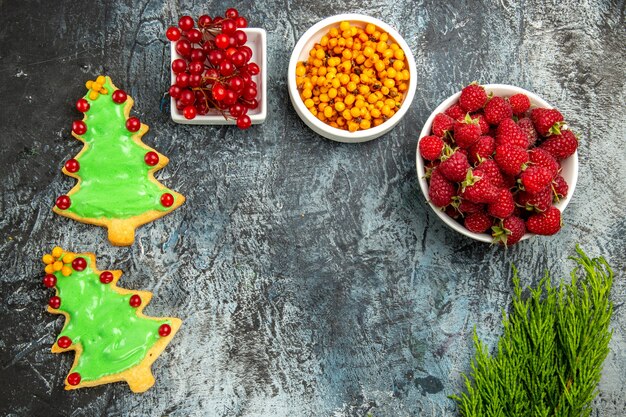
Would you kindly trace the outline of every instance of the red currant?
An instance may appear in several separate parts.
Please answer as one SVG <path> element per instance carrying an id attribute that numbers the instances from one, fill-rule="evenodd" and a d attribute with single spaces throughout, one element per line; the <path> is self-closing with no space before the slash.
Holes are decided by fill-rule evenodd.
<path id="1" fill-rule="evenodd" d="M 254 99 L 247 100 L 247 101 L 245 104 L 247 108 L 252 110 L 257 108 L 259 104 L 256 98 L 252 98 Z"/>
<path id="2" fill-rule="evenodd" d="M 166 324 L 163 324 L 159 327 L 158 332 L 161 337 L 166 337 L 171 333 L 171 329 L 170 325 Z"/>
<path id="3" fill-rule="evenodd" d="M 101 283 L 106 284 L 107 284 L 113 281 L 114 276 L 113 276 L 112 272 L 108 271 L 104 271 L 100 274 L 99 278 Z"/>
<path id="4" fill-rule="evenodd" d="M 166 31 L 166 36 L 169 41 L 174 42 L 179 40 L 181 36 L 181 30 L 176 27 L 171 26 L 173 27 L 169 27 Z"/>
<path id="5" fill-rule="evenodd" d="M 176 101 L 176 106 L 177 110 L 182 111 L 184 109 L 185 105 L 179 100 Z"/>
<path id="6" fill-rule="evenodd" d="M 200 16 L 198 19 L 198 27 L 205 28 L 209 26 L 212 22 L 212 21 L 211 17 L 205 14 L 205 15 Z"/>
<path id="7" fill-rule="evenodd" d="M 202 77 L 201 73 L 199 74 L 194 74 L 190 75 L 189 82 L 189 86 L 193 88 L 196 88 L 201 86 L 202 82 Z"/>
<path id="8" fill-rule="evenodd" d="M 144 159 L 145 163 L 150 166 L 154 166 L 158 164 L 159 162 L 159 157 L 157 153 L 153 151 L 150 151 L 145 154 Z"/>
<path id="9" fill-rule="evenodd" d="M 189 64 L 189 72 L 192 74 L 201 74 L 204 70 L 204 64 L 198 61 L 194 61 Z"/>
<path id="10" fill-rule="evenodd" d="M 180 87 L 176 85 L 172 85 L 169 89 L 169 94 L 172 98 L 177 99 L 180 97 L 181 91 L 182 91 Z"/>
<path id="11" fill-rule="evenodd" d="M 187 15 L 183 15 L 179 20 L 178 25 L 182 31 L 188 31 L 194 27 L 194 19 Z"/>
<path id="12" fill-rule="evenodd" d="M 213 24 L 216 25 L 220 24 L 224 19 L 224 18 L 220 16 L 216 16 L 213 20 Z"/>
<path id="13" fill-rule="evenodd" d="M 199 30 L 195 29 L 190 29 L 186 34 L 187 39 L 192 43 L 199 43 L 202 39 L 202 34 Z"/>
<path id="14" fill-rule="evenodd" d="M 227 19 L 222 22 L 222 33 L 225 34 L 233 34 L 237 29 L 237 27 L 235 21 L 230 19 Z"/>
<path id="15" fill-rule="evenodd" d="M 218 101 L 220 101 L 224 99 L 226 93 L 226 89 L 221 84 L 217 83 L 213 86 L 212 92 L 213 98 Z"/>
<path id="16" fill-rule="evenodd" d="M 84 258 L 80 257 L 76 257 L 72 262 L 72 268 L 76 271 L 80 271 L 78 272 L 85 270 L 87 266 L 87 262 Z"/>
<path id="17" fill-rule="evenodd" d="M 223 49 L 227 48 L 229 45 L 229 36 L 223 33 L 219 33 L 215 38 L 215 43 L 218 48 Z"/>
<path id="18" fill-rule="evenodd" d="M 79 373 L 77 372 L 72 372 L 74 373 L 69 374 L 67 378 L 67 381 L 69 385 L 75 386 L 79 384 L 81 380 L 81 377 Z"/>
<path id="19" fill-rule="evenodd" d="M 70 198 L 66 195 L 63 195 L 58 197 L 56 201 L 56 205 L 59 209 L 63 210 L 67 210 L 70 206 L 71 202 Z"/>
<path id="20" fill-rule="evenodd" d="M 186 119 L 190 120 L 195 118 L 197 114 L 197 112 L 196 108 L 192 105 L 189 105 L 185 107 L 183 111 L 183 114 Z"/>
<path id="21" fill-rule="evenodd" d="M 235 30 L 234 36 L 237 42 L 237 45 L 240 46 L 244 45 L 247 41 L 247 37 L 246 33 L 241 30 L 237 30 L 236 32 Z"/>
<path id="22" fill-rule="evenodd" d="M 242 115 L 237 118 L 236 123 L 237 127 L 242 130 L 247 129 L 251 126 L 251 120 L 249 116 L 247 115 Z"/>
<path id="23" fill-rule="evenodd" d="M 203 50 L 204 49 L 196 48 L 192 50 L 190 56 L 191 61 L 198 61 L 203 62 L 205 58 L 205 54 Z"/>
<path id="24" fill-rule="evenodd" d="M 198 102 L 200 103 L 196 104 L 197 113 L 200 115 L 206 115 L 209 111 L 209 109 L 208 104 L 207 104 L 204 102 Z"/>
<path id="25" fill-rule="evenodd" d="M 249 61 L 252 56 L 252 49 L 249 47 L 245 45 L 239 48 L 239 51 L 245 55 L 245 58 L 246 62 Z"/>
<path id="26" fill-rule="evenodd" d="M 49 300 L 48 304 L 51 308 L 56 309 L 57 309 L 60 307 L 61 303 L 61 299 L 57 296 L 52 296 Z"/>
<path id="27" fill-rule="evenodd" d="M 56 285 L 57 281 L 57 279 L 55 275 L 51 274 L 46 274 L 43 280 L 43 283 L 45 287 L 50 288 L 54 287 Z"/>
<path id="28" fill-rule="evenodd" d="M 241 52 L 238 51 L 231 55 L 231 62 L 238 68 L 244 66 L 246 63 L 245 59 L 245 55 Z"/>
<path id="29" fill-rule="evenodd" d="M 245 17 L 241 16 L 240 16 L 235 19 L 235 20 L 237 28 L 246 28 L 248 25 L 247 19 Z"/>
<path id="30" fill-rule="evenodd" d="M 186 39 L 180 39 L 176 44 L 175 48 L 179 55 L 186 57 L 190 55 L 191 51 L 191 43 Z"/>
<path id="31" fill-rule="evenodd" d="M 224 105 L 229 107 L 234 104 L 235 104 L 238 98 L 237 95 L 234 91 L 230 90 L 226 90 L 226 93 L 224 99 L 222 100 Z"/>
<path id="32" fill-rule="evenodd" d="M 83 112 L 84 113 L 88 111 L 90 107 L 90 106 L 89 102 L 85 99 L 84 98 L 80 98 L 76 103 L 76 108 L 79 112 Z"/>
<path id="33" fill-rule="evenodd" d="M 247 63 L 246 69 L 248 73 L 254 76 L 259 74 L 260 70 L 259 66 L 255 63 L 249 63 L 248 65 Z"/>
<path id="34" fill-rule="evenodd" d="M 219 76 L 219 74 L 216 69 L 212 68 L 210 68 L 206 70 L 205 74 L 205 78 L 209 79 L 207 80 L 210 81 L 215 81 Z"/>
<path id="35" fill-rule="evenodd" d="M 234 76 L 228 80 L 228 87 L 235 92 L 239 92 L 243 89 L 244 85 L 244 83 L 241 77 L 238 76 Z"/>
<path id="36" fill-rule="evenodd" d="M 164 193 L 161 197 L 161 204 L 165 207 L 170 207 L 172 206 L 174 202 L 174 198 L 172 194 L 168 193 Z"/>
<path id="37" fill-rule="evenodd" d="M 256 98 L 257 94 L 257 89 L 249 85 L 247 85 L 243 90 L 242 95 L 244 99 L 249 100 Z"/>
<path id="38" fill-rule="evenodd" d="M 57 341 L 57 344 L 60 348 L 65 349 L 71 346 L 72 342 L 72 341 L 69 337 L 65 336 L 61 336 Z"/>
<path id="39" fill-rule="evenodd" d="M 216 48 L 215 42 L 212 40 L 208 40 L 202 44 L 202 49 L 206 57 L 210 52 L 210 51 Z"/>
<path id="40" fill-rule="evenodd" d="M 86 133 L 87 129 L 87 125 L 82 121 L 74 121 L 72 125 L 72 131 L 77 135 L 82 135 Z"/>
<path id="41" fill-rule="evenodd" d="M 181 92 L 180 97 L 180 101 L 183 106 L 186 106 L 193 103 L 195 99 L 194 95 L 192 91 L 188 89 L 186 89 Z"/>
<path id="42" fill-rule="evenodd" d="M 234 103 L 229 109 L 229 111 L 230 115 L 236 118 L 244 114 L 245 107 L 240 103 Z"/>
<path id="43" fill-rule="evenodd" d="M 216 50 L 212 50 L 209 54 L 208 58 L 211 65 L 214 66 L 218 66 L 221 61 L 225 58 L 225 54 L 223 50 L 217 49 Z"/>
<path id="44" fill-rule="evenodd" d="M 119 89 L 112 93 L 112 99 L 115 103 L 120 104 L 124 103 L 127 99 L 127 95 L 125 91 Z"/>
<path id="45" fill-rule="evenodd" d="M 237 42 L 235 37 L 234 34 L 230 34 L 232 35 L 229 35 L 229 46 L 232 47 L 238 47 Z"/>
<path id="46" fill-rule="evenodd" d="M 234 8 L 230 8 L 226 10 L 225 15 L 228 19 L 229 18 L 233 19 L 238 17 L 239 15 L 238 10 Z"/>
<path id="47" fill-rule="evenodd" d="M 177 74 L 175 83 L 177 87 L 183 88 L 187 87 L 189 84 L 189 74 L 185 72 Z"/>
<path id="48" fill-rule="evenodd" d="M 251 75 L 246 72 L 242 70 L 241 69 L 239 74 L 243 81 L 245 85 L 248 85 L 251 81 Z"/>
<path id="49" fill-rule="evenodd" d="M 220 74 L 224 76 L 228 76 L 232 75 L 235 69 L 234 65 L 233 64 L 230 60 L 224 59 L 224 60 L 220 62 L 219 67 Z"/>
<path id="50" fill-rule="evenodd" d="M 131 307 L 139 307 L 141 304 L 141 298 L 139 295 L 135 294 L 130 297 L 129 303 Z"/>
<path id="51" fill-rule="evenodd" d="M 141 128 L 141 124 L 140 120 L 136 117 L 130 117 L 126 122 L 126 128 L 131 132 L 136 132 Z"/>
<path id="52" fill-rule="evenodd" d="M 179 58 L 172 61 L 171 67 L 174 74 L 184 73 L 187 68 L 187 64 L 185 60 L 181 58 Z"/>
<path id="53" fill-rule="evenodd" d="M 65 162 L 65 168 L 68 172 L 73 173 L 77 172 L 79 170 L 80 166 L 79 162 L 77 160 L 72 158 Z"/>

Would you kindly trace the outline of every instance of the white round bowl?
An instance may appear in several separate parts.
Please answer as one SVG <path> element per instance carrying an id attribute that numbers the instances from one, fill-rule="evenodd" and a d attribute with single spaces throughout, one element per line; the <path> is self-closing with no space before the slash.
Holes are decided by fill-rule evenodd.
<path id="1" fill-rule="evenodd" d="M 425 177 L 425 164 L 423 159 L 419 153 L 419 148 L 417 148 L 416 155 L 416 163 L 418 180 L 423 194 L 431 207 L 441 220 L 454 230 L 470 238 L 483 242 L 492 243 L 492 237 L 486 233 L 481 234 L 470 232 L 466 228 L 430 202 L 428 193 L 429 189 L 428 183 Z M 568 194 L 565 198 L 560 200 L 555 206 L 562 212 L 563 212 L 571 200 L 577 182 L 578 172 L 578 152 L 561 162 L 562 169 L 561 174 L 568 184 Z M 530 99 L 532 107 L 553 108 L 550 104 L 537 95 L 521 88 L 509 85 L 501 84 L 488 84 L 483 86 L 488 94 L 492 93 L 497 96 L 508 97 L 515 94 L 520 93 L 526 94 Z M 435 109 L 427 120 L 420 134 L 419 139 L 430 134 L 434 118 L 438 113 L 442 113 L 453 104 L 457 102 L 460 96 L 460 91 L 445 100 Z M 534 235 L 531 233 L 526 233 L 521 240 L 525 240 Z"/>
<path id="2" fill-rule="evenodd" d="M 395 29 L 381 21 L 369 16 L 357 14 L 340 14 L 325 19 L 314 25 L 301 36 L 292 53 L 288 68 L 288 88 L 291 101 L 297 113 L 307 126 L 320 135 L 335 141 L 347 143 L 360 143 L 375 139 L 391 130 L 402 118 L 406 113 L 412 102 L 416 91 L 416 66 L 414 57 L 408 45 Z M 409 86 L 399 110 L 388 120 L 378 126 L 369 129 L 352 132 L 332 127 L 321 121 L 308 110 L 300 96 L 296 82 L 296 67 L 298 62 L 307 60 L 310 51 L 333 26 L 337 27 L 341 21 L 347 21 L 354 25 L 362 27 L 369 23 L 373 24 L 389 34 L 390 38 L 398 44 L 403 51 L 405 55 L 410 75 Z"/>

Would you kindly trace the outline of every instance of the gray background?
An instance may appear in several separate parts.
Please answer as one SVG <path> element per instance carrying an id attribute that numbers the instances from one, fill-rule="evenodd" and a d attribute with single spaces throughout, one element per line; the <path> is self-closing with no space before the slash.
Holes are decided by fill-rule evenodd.
<path id="1" fill-rule="evenodd" d="M 626 39 L 623 1 L 485 2 L 342 1 L 236 2 L 252 25 L 268 29 L 269 111 L 267 122 L 243 132 L 231 127 L 188 127 L 174 124 L 158 107 L 168 83 L 169 50 L 163 32 L 180 14 L 224 13 L 222 2 L 0 1 L 1 196 L 0 415 L 74 415 L 357 416 L 454 415 L 454 403 L 446 397 L 458 391 L 473 352 L 470 339 L 473 326 L 492 345 L 500 333 L 500 312 L 511 300 L 511 262 L 519 266 L 525 285 L 535 281 L 547 269 L 559 277 L 567 276 L 576 242 L 592 255 L 604 255 L 618 272 L 613 294 L 616 303 L 612 339 L 593 415 L 624 416 L 626 375 L 625 248 L 625 117 L 624 50 Z M 555 238 L 538 237 L 507 250 L 474 242 L 451 231 L 429 210 L 418 187 L 414 164 L 417 135 L 432 108 L 473 79 L 486 83 L 509 83 L 534 91 L 561 109 L 581 137 L 579 186 L 564 216 L 565 228 Z M 417 60 L 417 95 L 405 119 L 389 134 L 365 145 L 343 145 L 323 139 L 305 127 L 289 104 L 285 71 L 292 47 L 303 32 L 320 19 L 341 12 L 358 12 L 376 16 L 397 28 L 409 44 Z M 43 289 L 41 255 L 58 243 L 69 250 L 97 252 L 100 266 L 125 270 L 121 285 L 155 292 L 147 314 L 179 316 L 185 321 L 180 332 L 154 366 L 157 384 L 144 395 L 133 395 L 124 383 L 65 393 L 61 387 L 74 355 L 49 353 L 63 320 L 44 311 L 50 292 Z M 78 117 L 72 103 L 85 93 L 84 82 L 104 72 L 137 100 L 133 112 L 152 128 L 144 140 L 172 159 L 158 179 L 189 198 L 183 208 L 138 230 L 136 245 L 129 248 L 110 247 L 104 229 L 78 223 L 52 214 L 54 198 L 70 189 L 74 181 L 60 173 L 63 162 L 77 153 L 81 145 L 70 137 L 71 121 Z"/>

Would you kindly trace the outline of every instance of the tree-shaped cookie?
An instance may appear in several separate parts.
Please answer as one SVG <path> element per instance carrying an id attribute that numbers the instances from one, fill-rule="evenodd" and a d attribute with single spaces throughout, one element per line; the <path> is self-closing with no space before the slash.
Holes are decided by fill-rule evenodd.
<path id="1" fill-rule="evenodd" d="M 165 348 L 181 325 L 181 319 L 171 317 L 159 318 L 144 316 L 141 311 L 150 301 L 152 293 L 145 291 L 136 291 L 116 287 L 122 271 L 99 271 L 96 267 L 95 255 L 91 253 L 74 254 L 55 247 L 51 253 L 43 256 L 46 274 L 43 281 L 46 287 L 56 289 L 56 295 L 50 298 L 48 312 L 65 315 L 65 324 L 52 349 L 53 353 L 75 350 L 75 359 L 69 374 L 65 380 L 67 390 L 94 386 L 119 381 L 126 381 L 133 392 L 144 392 L 155 383 L 151 370 L 151 365 Z"/>
<path id="2" fill-rule="evenodd" d="M 83 120 L 73 122 L 72 135 L 85 144 L 76 157 L 66 162 L 62 172 L 77 179 L 78 183 L 65 195 L 58 197 L 53 210 L 61 215 L 86 223 L 107 227 L 109 239 L 113 245 L 123 246 L 132 245 L 137 227 L 167 214 L 182 204 L 186 198 L 180 194 L 168 189 L 154 178 L 154 172 L 166 166 L 169 159 L 143 143 L 140 138 L 148 131 L 148 126 L 141 123 L 137 117 L 128 117 L 134 100 L 123 91 L 116 88 L 109 77 L 99 76 L 96 81 L 87 81 L 88 93 L 76 102 L 76 108 L 85 114 Z"/>

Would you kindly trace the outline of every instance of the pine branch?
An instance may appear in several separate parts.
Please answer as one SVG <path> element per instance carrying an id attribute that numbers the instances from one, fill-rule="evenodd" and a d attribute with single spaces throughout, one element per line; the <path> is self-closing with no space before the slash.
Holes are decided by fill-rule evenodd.
<path id="1" fill-rule="evenodd" d="M 591 403 L 597 394 L 597 386 L 600 380 L 603 362 L 609 351 L 608 346 L 612 333 L 609 328 L 613 305 L 609 298 L 613 280 L 613 271 L 603 258 L 589 259 L 578 246 L 578 257 L 572 258 L 579 266 L 572 271 L 570 284 L 561 281 L 557 287 L 551 285 L 550 277 L 546 274 L 535 288 L 529 288 L 529 296 L 524 299 L 517 271 L 514 266 L 514 291 L 512 307 L 508 317 L 503 310 L 503 321 L 504 333 L 499 340 L 495 355 L 490 355 L 487 346 L 481 342 L 475 331 L 473 337 L 476 354 L 471 366 L 470 376 L 464 375 L 466 392 L 450 397 L 456 401 L 460 414 L 465 417 L 587 416 L 591 414 Z"/>

